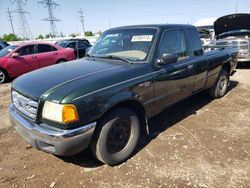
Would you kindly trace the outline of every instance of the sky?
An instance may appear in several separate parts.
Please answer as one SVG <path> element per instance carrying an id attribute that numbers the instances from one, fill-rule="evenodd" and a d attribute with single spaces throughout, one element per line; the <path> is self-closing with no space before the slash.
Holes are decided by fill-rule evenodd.
<path id="1" fill-rule="evenodd" d="M 154 24 L 169 23 L 194 24 L 197 20 L 213 17 L 218 17 L 236 12 L 236 6 L 238 13 L 250 13 L 250 0 L 53 0 L 60 5 L 54 11 L 55 17 L 61 20 L 60 22 L 56 22 L 57 30 L 65 35 L 82 32 L 82 29 L 78 12 L 81 7 L 84 11 L 85 21 L 85 30 L 90 30 L 94 32 L 104 31 L 112 27 L 140 24 Z M 45 34 L 49 33 L 49 23 L 40 19 L 48 17 L 48 10 L 36 2 L 41 0 L 27 0 L 27 4 L 23 8 L 31 14 L 25 15 L 34 38 L 41 34 Z M 11 27 L 6 14 L 7 9 L 14 10 L 16 9 L 16 5 L 11 3 L 12 0 L 0 0 L 0 36 L 6 33 L 11 33 Z M 15 32 L 19 34 L 18 19 L 16 13 L 12 13 Z"/>

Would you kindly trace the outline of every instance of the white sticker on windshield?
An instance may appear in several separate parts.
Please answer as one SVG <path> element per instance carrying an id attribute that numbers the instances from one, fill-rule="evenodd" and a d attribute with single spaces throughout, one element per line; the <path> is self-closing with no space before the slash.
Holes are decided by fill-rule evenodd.
<path id="1" fill-rule="evenodd" d="M 143 41 L 147 42 L 148 40 L 148 42 L 152 41 L 153 35 L 136 35 L 132 37 L 131 42 L 142 42 Z"/>

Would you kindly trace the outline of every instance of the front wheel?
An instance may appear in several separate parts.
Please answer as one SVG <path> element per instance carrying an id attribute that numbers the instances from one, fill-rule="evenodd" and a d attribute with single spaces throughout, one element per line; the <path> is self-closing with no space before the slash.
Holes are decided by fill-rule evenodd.
<path id="1" fill-rule="evenodd" d="M 115 110 L 114 110 L 105 116 L 98 126 L 91 144 L 91 148 L 93 153 L 100 161 L 109 165 L 116 165 L 121 163 L 127 159 L 133 152 L 137 145 L 139 139 L 140 131 L 140 124 L 139 119 L 135 113 L 131 110 L 127 108 L 120 108 Z"/>
<path id="2" fill-rule="evenodd" d="M 216 82 L 213 87 L 209 89 L 209 92 L 210 96 L 216 99 L 223 97 L 227 92 L 230 80 L 229 81 L 229 76 L 228 72 L 224 69 L 222 69 L 216 81 Z"/>

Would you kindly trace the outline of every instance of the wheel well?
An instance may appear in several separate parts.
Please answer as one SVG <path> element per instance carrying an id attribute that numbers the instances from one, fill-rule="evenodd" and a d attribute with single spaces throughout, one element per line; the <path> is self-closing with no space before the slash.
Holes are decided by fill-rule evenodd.
<path id="1" fill-rule="evenodd" d="M 66 62 L 67 60 L 63 58 L 61 59 L 60 59 L 55 63 L 57 64 L 61 61 L 62 61 Z"/>
<path id="2" fill-rule="evenodd" d="M 123 107 L 126 108 L 130 109 L 135 113 L 136 113 L 140 121 L 140 123 L 143 133 L 147 134 L 147 122 L 145 110 L 142 104 L 139 102 L 131 100 L 126 101 L 122 102 L 121 102 L 107 110 L 101 117 L 100 119 L 105 116 L 105 115 L 111 111 L 115 110 L 115 109 Z"/>
<path id="3" fill-rule="evenodd" d="M 228 63 L 223 64 L 223 69 L 225 69 L 228 73 L 229 76 L 230 74 L 231 67 L 230 62 L 226 62 Z"/>

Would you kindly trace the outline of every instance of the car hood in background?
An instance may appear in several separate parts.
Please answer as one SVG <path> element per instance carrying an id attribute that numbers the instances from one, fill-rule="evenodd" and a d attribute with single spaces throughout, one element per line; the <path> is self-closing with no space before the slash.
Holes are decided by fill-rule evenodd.
<path id="1" fill-rule="evenodd" d="M 214 22 L 214 26 L 215 34 L 217 37 L 217 38 L 221 38 L 229 36 L 234 36 L 241 35 L 250 34 L 250 14 L 230 14 L 232 15 L 227 15 L 219 18 Z"/>

